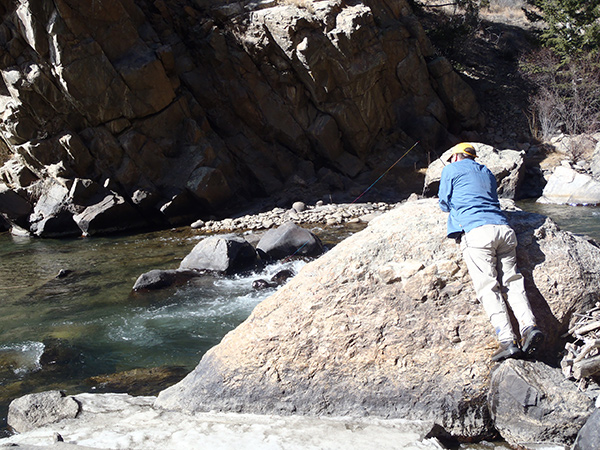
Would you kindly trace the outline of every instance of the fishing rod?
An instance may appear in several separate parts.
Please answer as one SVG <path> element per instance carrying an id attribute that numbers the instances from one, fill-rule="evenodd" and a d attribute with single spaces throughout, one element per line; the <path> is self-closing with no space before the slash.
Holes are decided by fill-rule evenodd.
<path id="1" fill-rule="evenodd" d="M 418 145 L 420 141 L 417 141 L 395 162 L 376 180 L 362 193 L 350 204 L 354 204 L 357 201 L 363 196 L 379 181 L 399 162 L 413 149 Z"/>
<path id="2" fill-rule="evenodd" d="M 418 145 L 420 141 L 417 141 L 399 158 L 376 180 L 361 194 L 350 204 L 353 204 L 359 200 L 363 196 L 379 181 L 397 164 L 411 151 Z M 308 241 L 301 246 L 291 255 L 285 258 L 284 261 L 288 261 L 302 250 L 308 243 Z M 282 238 L 280 237 L 277 242 Z"/>

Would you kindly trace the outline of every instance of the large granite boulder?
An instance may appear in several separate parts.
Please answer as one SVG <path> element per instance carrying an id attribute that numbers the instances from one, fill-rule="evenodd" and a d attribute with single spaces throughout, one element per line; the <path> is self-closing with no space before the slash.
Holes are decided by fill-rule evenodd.
<path id="1" fill-rule="evenodd" d="M 38 187 L 59 184 L 69 190 L 77 178 L 103 185 L 110 179 L 113 199 L 74 219 L 88 234 L 140 226 L 139 219 L 126 205 L 133 206 L 146 224 L 164 226 L 189 223 L 251 198 L 270 196 L 282 201 L 302 190 L 343 195 L 386 161 L 418 141 L 422 144 L 402 162 L 408 169 L 438 146 L 447 145 L 451 130 L 476 129 L 483 118 L 472 90 L 444 57 L 438 57 L 406 0 L 368 0 L 350 4 L 337 0 L 311 2 L 193 2 L 134 0 L 25 0 L 0 3 L 1 135 L 13 157 L 0 171 L 0 180 L 34 207 L 43 202 L 30 220 L 21 214 L 25 205 L 0 203 L 0 212 L 6 220 L 43 237 L 74 232 L 71 217 L 82 213 L 67 195 L 51 213 Z"/>
<path id="2" fill-rule="evenodd" d="M 509 149 L 505 150 L 499 150 L 489 145 L 478 143 L 472 143 L 477 153 L 477 157 L 476 161 L 486 166 L 495 175 L 498 186 L 498 193 L 499 197 L 513 199 L 518 198 L 519 188 L 525 173 L 524 156 L 524 152 Z M 442 170 L 448 163 L 447 161 L 451 154 L 450 148 L 448 149 L 436 160 L 429 165 L 425 176 L 423 194 L 427 196 L 434 196 L 438 193 Z"/>
<path id="3" fill-rule="evenodd" d="M 306 265 L 289 283 L 256 307 L 250 317 L 204 356 L 194 371 L 179 383 L 159 393 L 156 403 L 158 407 L 191 411 L 214 410 L 285 414 L 374 416 L 435 421 L 442 433 L 469 439 L 495 434 L 487 399 L 492 364 L 490 358 L 497 348 L 495 336 L 482 307 L 476 301 L 468 273 L 455 241 L 445 238 L 446 214 L 440 211 L 435 198 L 408 202 L 370 222 L 366 229 L 349 237 L 320 258 Z M 510 210 L 506 213 L 519 238 L 518 259 L 537 320 L 548 338 L 542 356 L 552 362 L 560 347 L 560 336 L 574 323 L 574 313 L 586 311 L 596 302 L 600 291 L 600 249 L 593 243 L 557 228 L 551 220 L 539 215 Z"/>
<path id="4" fill-rule="evenodd" d="M 600 205 L 600 180 L 595 178 L 588 174 L 578 172 L 569 166 L 561 166 L 556 167 L 543 190 L 542 196 L 537 200 L 541 203 L 565 204 L 576 205 Z"/>

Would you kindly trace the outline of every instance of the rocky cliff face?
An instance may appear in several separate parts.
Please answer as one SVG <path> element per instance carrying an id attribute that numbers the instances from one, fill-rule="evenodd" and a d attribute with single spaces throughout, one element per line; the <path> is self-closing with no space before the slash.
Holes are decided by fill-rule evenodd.
<path id="1" fill-rule="evenodd" d="M 405 0 L 287 2 L 212 2 L 176 0 L 21 0 L 17 2 L 0 1 L 0 98 L 2 143 L 13 156 L 0 171 L 0 210 L 4 221 L 43 236 L 96 233 L 151 224 L 162 225 L 186 222 L 220 208 L 232 199 L 274 195 L 310 185 L 317 192 L 327 193 L 348 188 L 356 177 L 374 168 L 383 158 L 394 158 L 419 139 L 422 145 L 411 157 L 411 164 L 438 145 L 447 143 L 449 132 L 480 126 L 479 109 L 473 93 L 444 58 L 437 57 Z"/>
<path id="2" fill-rule="evenodd" d="M 487 399 L 493 365 L 490 358 L 497 348 L 496 337 L 481 306 L 477 303 L 468 272 L 455 242 L 445 237 L 446 215 L 439 210 L 436 199 L 407 202 L 371 222 L 366 229 L 352 236 L 303 269 L 280 290 L 257 306 L 249 318 L 206 354 L 195 370 L 179 383 L 161 392 L 155 404 L 162 408 L 191 411 L 215 410 L 312 415 L 361 416 L 431 420 L 452 436 L 471 439 L 493 435 L 494 425 Z M 545 216 L 510 210 L 507 215 L 519 238 L 518 264 L 525 277 L 528 295 L 538 322 L 547 337 L 543 356 L 551 365 L 561 346 L 560 339 L 579 313 L 586 311 L 596 302 L 600 291 L 600 251 L 594 243 L 560 230 Z M 538 385 L 539 401 L 536 408 L 520 408 L 539 429 L 551 429 L 555 421 L 577 420 L 580 427 L 589 413 L 590 400 L 580 402 L 569 417 L 552 412 L 554 407 L 542 403 L 543 391 Z M 541 362 L 523 361 L 525 367 L 540 365 L 539 371 L 559 371 Z M 535 391 L 520 388 L 522 396 Z M 500 416 L 502 409 L 496 405 L 493 412 Z M 517 403 L 519 395 L 507 389 Z M 540 432 L 535 439 L 547 440 Z"/>

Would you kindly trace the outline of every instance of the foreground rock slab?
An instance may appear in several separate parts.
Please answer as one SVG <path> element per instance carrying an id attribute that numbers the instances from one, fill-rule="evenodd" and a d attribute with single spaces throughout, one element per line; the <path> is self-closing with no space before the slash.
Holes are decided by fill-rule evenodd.
<path id="1" fill-rule="evenodd" d="M 77 419 L 66 420 L 25 433 L 0 440 L 0 447 L 17 448 L 80 448 L 144 450 L 172 449 L 251 450 L 273 448 L 284 448 L 288 450 L 317 450 L 339 448 L 365 449 L 388 448 L 411 450 L 439 450 L 443 448 L 436 439 L 426 437 L 433 427 L 433 423 L 373 419 L 288 417 L 264 415 L 211 413 L 189 414 L 152 408 L 155 397 L 135 397 L 125 394 L 82 394 L 74 397 L 81 405 L 81 412 Z M 65 442 L 56 443 L 58 436 Z"/>
<path id="2" fill-rule="evenodd" d="M 557 445 L 570 445 L 594 409 L 594 402 L 578 389 L 577 385 L 564 378 L 560 370 L 543 364 L 533 364 L 527 361 L 511 360 L 502 364 L 492 375 L 489 402 L 495 425 L 504 439 L 512 445 L 521 448 L 529 448 L 527 444 L 543 441 Z"/>
<path id="3" fill-rule="evenodd" d="M 264 413 L 345 416 L 371 416 L 434 421 L 445 434 L 470 439 L 491 436 L 495 431 L 487 404 L 492 355 L 498 346 L 483 309 L 476 303 L 472 285 L 456 244 L 445 237 L 446 215 L 439 210 L 436 199 L 408 202 L 372 221 L 367 228 L 345 240 L 317 260 L 308 264 L 284 287 L 256 307 L 250 317 L 204 356 L 197 368 L 182 381 L 159 394 L 156 405 L 168 409 L 187 411 L 213 410 Z M 547 336 L 546 358 L 556 353 L 559 336 L 568 329 L 573 313 L 587 311 L 600 293 L 600 249 L 584 239 L 562 231 L 546 217 L 514 210 L 506 212 L 519 237 L 519 262 L 538 322 Z"/>

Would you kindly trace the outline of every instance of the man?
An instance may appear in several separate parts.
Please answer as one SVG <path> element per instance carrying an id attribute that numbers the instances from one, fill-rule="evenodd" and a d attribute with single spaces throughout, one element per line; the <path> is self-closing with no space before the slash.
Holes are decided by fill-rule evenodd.
<path id="1" fill-rule="evenodd" d="M 518 272 L 516 264 L 516 254 L 517 238 L 501 209 L 497 194 L 497 184 L 494 176 L 488 168 L 476 162 L 476 152 L 472 144 L 460 143 L 452 148 L 452 154 L 447 165 L 442 172 L 439 190 L 439 204 L 442 210 L 449 213 L 447 225 L 447 235 L 459 242 L 478 299 L 485 310 L 500 342 L 500 349 L 491 359 L 495 361 L 535 354 L 543 342 L 544 336 L 537 326 L 525 290 L 523 276 Z M 512 328 L 503 295 L 503 288 L 506 294 L 506 299 L 519 325 L 521 340 L 521 348 Z"/>

